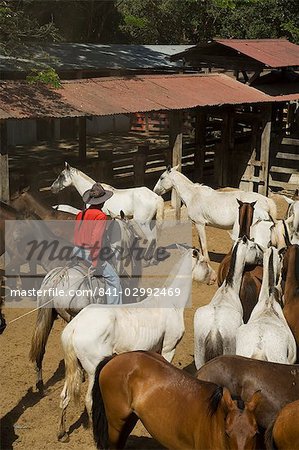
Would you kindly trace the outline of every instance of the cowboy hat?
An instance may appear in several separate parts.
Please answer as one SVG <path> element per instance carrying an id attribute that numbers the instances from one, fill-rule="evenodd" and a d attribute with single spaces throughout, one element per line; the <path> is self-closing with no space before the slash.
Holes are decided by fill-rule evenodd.
<path id="1" fill-rule="evenodd" d="M 87 204 L 98 205 L 103 203 L 109 199 L 113 194 L 113 192 L 111 191 L 105 190 L 101 184 L 99 183 L 95 183 L 92 187 L 92 188 L 88 190 L 84 193 L 82 198 L 83 198 L 84 203 Z"/>

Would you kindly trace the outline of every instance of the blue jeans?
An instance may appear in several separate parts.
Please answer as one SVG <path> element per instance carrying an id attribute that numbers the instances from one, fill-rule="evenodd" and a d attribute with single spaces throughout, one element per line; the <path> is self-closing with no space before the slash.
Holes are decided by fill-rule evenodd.
<path id="1" fill-rule="evenodd" d="M 105 293 L 107 304 L 113 305 L 122 304 L 122 289 L 119 277 L 117 273 L 113 267 L 108 261 L 99 262 L 96 269 L 96 275 L 99 276 L 99 275 L 103 277 L 105 281 Z M 74 256 L 84 259 L 92 263 L 90 256 L 90 251 L 84 248 L 75 246 L 73 252 Z"/>

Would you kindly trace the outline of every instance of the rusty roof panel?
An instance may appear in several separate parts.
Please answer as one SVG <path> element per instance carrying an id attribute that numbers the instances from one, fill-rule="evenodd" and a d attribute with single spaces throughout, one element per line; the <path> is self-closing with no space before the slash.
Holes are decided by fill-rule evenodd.
<path id="1" fill-rule="evenodd" d="M 68 117 L 89 116 L 99 116 L 151 111 L 186 109 L 201 106 L 266 102 L 272 100 L 266 94 L 246 85 L 242 84 L 223 74 L 212 74 L 210 75 L 153 75 L 130 77 L 86 79 L 62 82 L 62 88 L 56 89 L 38 85 L 30 85 L 25 82 L 0 82 L 0 119 L 15 118 Z"/>
<path id="2" fill-rule="evenodd" d="M 215 42 L 235 50 L 266 65 L 266 66 L 274 68 L 293 66 L 299 66 L 299 45 L 294 44 L 285 39 L 231 39 L 217 39 Z"/>

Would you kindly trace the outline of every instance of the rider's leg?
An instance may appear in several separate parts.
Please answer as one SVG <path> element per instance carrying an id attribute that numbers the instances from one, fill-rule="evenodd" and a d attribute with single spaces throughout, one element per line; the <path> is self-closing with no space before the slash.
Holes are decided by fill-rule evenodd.
<path id="1" fill-rule="evenodd" d="M 113 267 L 109 262 L 105 261 L 100 265 L 101 274 L 105 280 L 106 290 L 106 294 L 107 304 L 122 304 L 122 289 L 119 276 Z"/>

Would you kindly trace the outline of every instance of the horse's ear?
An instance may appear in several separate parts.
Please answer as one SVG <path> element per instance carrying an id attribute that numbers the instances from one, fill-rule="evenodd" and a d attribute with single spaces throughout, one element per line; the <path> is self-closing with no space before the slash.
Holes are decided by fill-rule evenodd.
<path id="1" fill-rule="evenodd" d="M 169 164 L 167 167 L 167 171 L 168 173 L 171 172 L 171 167 Z"/>
<path id="2" fill-rule="evenodd" d="M 243 202 L 241 200 L 237 199 L 237 201 L 240 207 L 244 206 L 243 205 Z"/>
<path id="3" fill-rule="evenodd" d="M 245 406 L 248 411 L 253 412 L 254 412 L 256 408 L 262 399 L 262 397 L 261 390 L 257 390 L 252 396 L 251 399 L 247 402 L 245 402 Z"/>
<path id="4" fill-rule="evenodd" d="M 123 221 L 125 218 L 125 214 L 123 210 L 120 210 L 120 216 Z"/>
<path id="5" fill-rule="evenodd" d="M 296 189 L 296 190 L 293 196 L 293 200 L 299 200 L 299 189 Z"/>
<path id="6" fill-rule="evenodd" d="M 30 190 L 30 186 L 26 186 L 24 187 L 19 191 L 22 193 L 28 192 Z"/>
<path id="7" fill-rule="evenodd" d="M 293 222 L 294 218 L 294 214 L 291 215 L 291 216 L 286 219 L 285 218 L 285 223 L 288 225 Z"/>
<path id="8" fill-rule="evenodd" d="M 250 204 L 253 209 L 255 205 L 256 205 L 257 201 L 253 201 L 255 202 L 251 202 Z"/>
<path id="9" fill-rule="evenodd" d="M 65 161 L 65 170 L 70 170 L 70 164 L 69 166 L 68 162 Z"/>
<path id="10" fill-rule="evenodd" d="M 230 391 L 226 388 L 224 387 L 223 389 L 222 404 L 225 410 L 228 412 L 233 410 L 236 409 L 236 405 L 231 396 Z"/>

